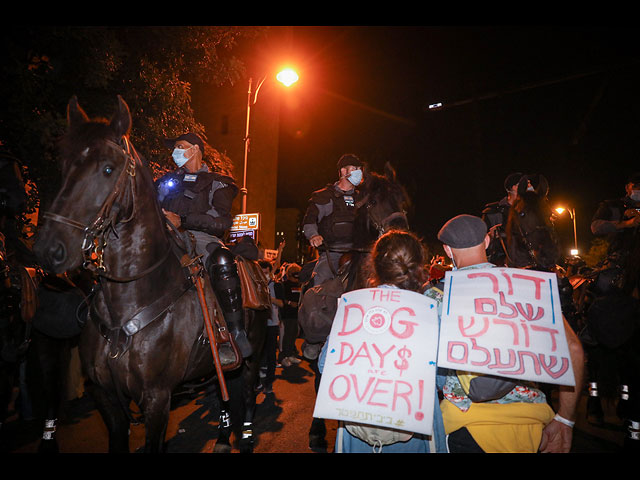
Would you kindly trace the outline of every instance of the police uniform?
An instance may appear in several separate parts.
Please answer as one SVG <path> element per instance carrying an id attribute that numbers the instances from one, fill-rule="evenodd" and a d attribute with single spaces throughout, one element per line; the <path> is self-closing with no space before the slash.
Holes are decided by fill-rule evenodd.
<path id="1" fill-rule="evenodd" d="M 506 265 L 506 255 L 505 251 L 506 245 L 506 227 L 509 215 L 511 205 L 508 200 L 508 196 L 504 196 L 500 201 L 487 204 L 483 209 L 481 218 L 485 223 L 490 234 L 491 240 L 487 250 L 487 257 L 490 262 L 499 265 Z M 523 173 L 518 172 L 507 175 L 503 183 L 504 188 L 508 193 L 514 185 L 518 184 L 523 177 Z"/>
<path id="2" fill-rule="evenodd" d="M 222 238 L 232 223 L 231 209 L 233 201 L 239 190 L 231 177 L 212 172 L 204 163 L 201 169 L 192 173 L 181 167 L 164 175 L 155 182 L 160 206 L 165 210 L 179 215 L 181 219 L 181 227 L 190 232 L 194 237 L 196 254 L 201 255 L 228 327 L 244 358 L 252 354 L 244 329 L 244 315 L 242 304 L 241 287 L 234 255 L 224 244 Z M 165 143 L 173 145 L 179 139 L 170 139 Z"/>
<path id="3" fill-rule="evenodd" d="M 303 231 L 307 239 L 319 234 L 323 237 L 323 244 L 329 251 L 327 260 L 327 252 L 321 251 L 315 270 L 314 284 L 318 285 L 333 277 L 332 268 L 334 272 L 337 271 L 339 260 L 342 254 L 353 247 L 353 241 L 354 223 L 357 212 L 357 204 L 361 197 L 360 191 L 355 187 L 348 191 L 341 190 L 336 184 L 329 184 L 322 189 L 313 192 L 303 221 Z M 331 267 L 327 264 L 331 261 Z"/>

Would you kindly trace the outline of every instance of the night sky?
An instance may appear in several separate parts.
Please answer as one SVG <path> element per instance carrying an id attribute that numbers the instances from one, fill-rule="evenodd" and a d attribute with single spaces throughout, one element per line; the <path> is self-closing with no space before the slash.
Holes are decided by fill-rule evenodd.
<path id="1" fill-rule="evenodd" d="M 622 196 L 625 179 L 638 165 L 640 115 L 638 45 L 636 30 L 629 28 L 563 27 L 448 27 L 317 26 L 291 28 L 286 45 L 302 76 L 298 86 L 282 99 L 278 206 L 305 209 L 310 192 L 336 180 L 336 161 L 343 152 L 357 153 L 380 173 L 386 160 L 392 163 L 412 199 L 411 227 L 430 244 L 444 221 L 460 213 L 480 214 L 484 204 L 504 197 L 502 182 L 510 172 L 541 173 L 549 179 L 551 201 L 576 207 L 579 246 L 584 253 L 593 238 L 589 230 L 589 222 L 600 200 Z M 568 250 L 574 238 L 569 217 L 558 220 L 557 227 Z M 440 101 L 445 105 L 440 111 L 429 111 L 426 106 Z"/>

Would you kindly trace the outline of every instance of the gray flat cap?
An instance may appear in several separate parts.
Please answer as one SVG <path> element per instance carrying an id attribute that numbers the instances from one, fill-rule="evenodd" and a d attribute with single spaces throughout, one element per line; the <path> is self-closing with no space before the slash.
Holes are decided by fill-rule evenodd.
<path id="1" fill-rule="evenodd" d="M 462 214 L 455 217 L 446 222 L 440 230 L 437 236 L 438 240 L 452 248 L 469 248 L 481 244 L 485 239 L 487 232 L 487 227 L 484 221 L 478 217 L 466 214 Z"/>

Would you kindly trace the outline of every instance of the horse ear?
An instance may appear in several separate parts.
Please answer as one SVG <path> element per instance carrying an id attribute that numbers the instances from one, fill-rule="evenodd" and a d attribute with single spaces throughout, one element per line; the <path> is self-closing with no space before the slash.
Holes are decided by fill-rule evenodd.
<path id="1" fill-rule="evenodd" d="M 129 107 L 120 95 L 118 95 L 118 108 L 116 112 L 112 118 L 110 124 L 113 129 L 118 137 L 127 136 L 130 131 L 132 122 Z"/>
<path id="2" fill-rule="evenodd" d="M 385 171 L 385 175 L 389 181 L 394 182 L 396 181 L 396 172 L 391 163 L 387 161 L 385 164 L 384 171 Z"/>
<path id="3" fill-rule="evenodd" d="M 517 190 L 517 195 L 522 196 L 527 190 L 529 178 L 526 174 L 519 180 Z"/>
<path id="4" fill-rule="evenodd" d="M 87 115 L 84 111 L 79 105 L 77 96 L 74 95 L 70 100 L 67 107 L 67 123 L 70 129 L 74 129 L 79 125 L 90 121 Z"/>
<path id="5" fill-rule="evenodd" d="M 547 179 L 542 175 L 539 175 L 539 179 L 537 188 L 536 189 L 536 193 L 541 197 L 546 197 L 549 191 L 549 187 Z"/>

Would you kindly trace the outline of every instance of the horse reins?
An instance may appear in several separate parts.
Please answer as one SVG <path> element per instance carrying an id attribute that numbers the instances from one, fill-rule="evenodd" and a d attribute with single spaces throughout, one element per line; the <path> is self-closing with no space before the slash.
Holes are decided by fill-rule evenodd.
<path id="1" fill-rule="evenodd" d="M 120 277 L 108 274 L 104 262 L 104 249 L 107 245 L 106 234 L 110 230 L 117 236 L 114 226 L 114 221 L 120 209 L 120 200 L 127 190 L 127 185 L 132 194 L 132 203 L 133 207 L 131 215 L 128 219 L 122 220 L 118 223 L 127 223 L 134 217 L 136 208 L 135 191 L 136 162 L 140 159 L 138 154 L 125 136 L 121 137 L 122 145 L 107 139 L 106 145 L 124 154 L 126 161 L 125 165 L 120 174 L 112 191 L 106 198 L 93 221 L 86 225 L 70 218 L 50 212 L 43 212 L 42 217 L 83 231 L 84 236 L 81 248 L 83 259 L 83 267 L 93 271 L 98 275 L 117 282 L 127 282 L 137 280 L 147 275 L 156 269 L 169 257 L 170 249 L 166 250 L 164 255 L 155 263 L 138 274 L 128 277 Z"/>

